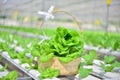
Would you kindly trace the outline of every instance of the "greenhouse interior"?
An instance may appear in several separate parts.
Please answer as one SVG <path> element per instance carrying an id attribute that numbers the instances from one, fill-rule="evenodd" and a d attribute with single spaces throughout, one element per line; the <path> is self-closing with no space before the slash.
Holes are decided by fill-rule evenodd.
<path id="1" fill-rule="evenodd" d="M 120 80 L 120 0 L 70 0 L 63 2 L 66 0 L 0 0 L 0 80 Z"/>

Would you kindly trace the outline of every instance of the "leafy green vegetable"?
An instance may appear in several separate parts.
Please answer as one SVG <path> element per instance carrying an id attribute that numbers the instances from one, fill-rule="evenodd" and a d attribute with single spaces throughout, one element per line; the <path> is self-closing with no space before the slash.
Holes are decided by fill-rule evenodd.
<path id="1" fill-rule="evenodd" d="M 31 52 L 32 56 L 36 57 L 34 56 L 40 56 L 40 45 L 36 43 L 35 43 L 32 48 Z"/>
<path id="2" fill-rule="evenodd" d="M 13 50 L 15 49 L 10 49 L 6 50 L 8 51 L 10 57 L 14 59 L 17 58 L 17 53 Z"/>
<path id="3" fill-rule="evenodd" d="M 91 46 L 91 44 L 95 46 L 101 46 L 103 48 L 113 48 L 111 49 L 116 50 L 120 49 L 120 47 L 117 46 L 120 46 L 119 41 L 120 43 L 120 34 L 112 33 L 108 33 L 107 36 L 104 32 L 100 32 L 96 31 L 98 32 L 94 31 L 95 32 L 91 31 L 84 31 L 84 36 L 86 44 L 90 44 Z"/>
<path id="4" fill-rule="evenodd" d="M 80 78 L 84 78 L 88 76 L 92 71 L 92 69 L 83 68 L 83 66 L 80 66 L 79 70 L 78 71 Z"/>
<path id="5" fill-rule="evenodd" d="M 30 69 L 38 69 L 38 63 L 37 62 L 33 64 L 35 65 L 30 67 L 32 68 Z"/>
<path id="6" fill-rule="evenodd" d="M 117 60 L 116 62 L 116 57 L 115 56 L 111 56 L 105 55 L 104 58 L 104 60 L 106 64 L 100 63 L 101 64 L 101 68 L 106 72 L 111 72 L 112 71 L 114 67 L 120 67 L 120 64 Z"/>
<path id="7" fill-rule="evenodd" d="M 18 77 L 18 73 L 16 71 L 13 71 L 9 72 L 5 77 L 4 75 L 1 79 L 0 77 L 0 80 L 16 80 Z"/>
<path id="8" fill-rule="evenodd" d="M 0 69 L 0 71 L 3 71 L 7 69 L 8 65 L 9 64 L 5 64 L 5 66 Z"/>
<path id="9" fill-rule="evenodd" d="M 83 40 L 82 38 L 78 32 L 74 30 L 69 30 L 65 28 L 61 27 L 58 27 L 56 31 L 56 33 L 54 37 L 53 37 L 49 40 L 45 40 L 40 44 L 36 44 L 33 46 L 32 55 L 34 55 L 35 58 L 35 56 L 40 58 L 39 59 L 39 60 L 44 63 L 51 59 L 51 58 L 56 57 L 62 62 L 64 63 L 68 63 L 77 58 L 81 57 L 82 54 L 83 56 L 84 50 L 83 46 L 84 44 Z M 43 71 L 39 66 L 38 68 L 39 72 L 42 74 L 42 78 L 51 78 L 55 76 L 58 76 L 59 74 L 59 70 L 52 69 L 50 68 L 45 68 Z"/>
<path id="10" fill-rule="evenodd" d="M 67 63 L 73 60 L 71 57 L 58 57 L 58 59 L 62 62 Z"/>
<path id="11" fill-rule="evenodd" d="M 120 45 L 120 44 L 118 44 L 120 41 L 120 34 L 109 32 L 108 35 L 105 35 L 105 32 L 99 31 L 84 31 L 83 36 L 84 34 L 84 39 L 86 43 L 87 44 L 91 44 L 95 46 L 100 46 L 106 48 L 111 48 L 111 46 L 113 50 L 117 50 L 120 49 Z M 17 26 L 10 26 L 0 25 L 0 28 L 8 29 L 13 30 L 27 32 L 34 33 L 34 34 L 38 31 L 37 28 L 29 28 L 31 27 L 28 28 L 20 26 L 15 27 Z M 55 33 L 55 29 L 53 29 L 45 28 L 45 33 L 49 36 L 53 36 Z M 23 46 L 26 46 L 25 43 L 27 39 L 22 39 L 24 38 L 20 39 L 21 38 L 18 39 L 20 43 L 22 43 Z M 2 36 L 6 38 L 6 32 L 1 32 L 0 34 L 1 38 Z M 71 37 L 68 35 L 66 35 L 70 37 L 68 38 L 69 37 L 65 38 L 67 37 L 64 38 L 68 39 Z M 43 31 L 39 31 L 39 34 L 43 33 L 41 32 Z M 29 40 L 34 42 L 32 38 L 32 41 L 31 39 Z M 63 35 L 65 33 L 64 31 Z M 8 32 L 7 35 L 9 34 Z M 117 47 L 118 45 L 119 47 Z"/>
<path id="12" fill-rule="evenodd" d="M 110 65 L 112 65 L 112 66 L 116 67 L 120 67 L 120 62 L 116 61 Z"/>
<path id="13" fill-rule="evenodd" d="M 56 69 L 48 68 L 47 68 L 44 70 L 43 70 L 39 67 L 38 66 L 38 70 L 42 75 L 39 77 L 43 79 L 45 78 L 49 78 L 56 77 L 60 74 L 60 71 Z"/>
<path id="14" fill-rule="evenodd" d="M 83 43 L 84 45 L 82 37 L 80 35 L 77 31 L 73 30 L 69 30 L 65 28 L 61 27 L 58 27 L 56 31 L 56 32 L 55 36 L 50 40 L 51 47 L 53 51 L 54 49 L 54 55 L 60 58 L 57 58 L 61 61 L 67 63 L 65 62 L 69 62 L 77 58 L 78 56 L 79 58 L 82 54 L 84 49 L 83 48 Z"/>
<path id="15" fill-rule="evenodd" d="M 108 64 L 109 64 L 113 63 L 116 59 L 116 57 L 114 56 L 109 56 L 105 55 L 104 57 L 104 61 Z"/>
<path id="16" fill-rule="evenodd" d="M 23 63 L 28 63 L 30 67 L 31 68 L 37 67 L 32 65 L 32 64 L 34 60 L 34 57 L 29 57 L 31 58 L 26 57 L 25 53 L 26 55 L 26 52 L 25 51 L 17 53 L 17 58 L 21 61 L 21 65 Z"/>
<path id="17" fill-rule="evenodd" d="M 120 49 L 120 41 L 117 40 L 117 42 L 116 40 L 113 46 L 113 50 L 115 50 Z"/>
<path id="18" fill-rule="evenodd" d="M 101 68 L 106 72 L 111 72 L 113 70 L 114 66 L 110 64 L 108 65 L 106 65 L 102 63 L 99 64 L 101 64 Z"/>
<path id="19" fill-rule="evenodd" d="M 0 49 L 3 49 L 1 50 L 6 51 L 8 49 L 8 45 L 6 43 L 2 42 L 0 42 Z"/>
<path id="20" fill-rule="evenodd" d="M 40 61 L 42 62 L 46 62 L 52 58 L 54 56 L 52 52 L 51 54 L 45 55 L 41 55 L 39 58 Z"/>
<path id="21" fill-rule="evenodd" d="M 92 65 L 94 58 L 95 60 L 98 56 L 98 55 L 95 50 L 90 50 L 89 54 L 85 54 L 83 57 L 85 61 L 88 65 Z"/>
<path id="22" fill-rule="evenodd" d="M 108 48 L 110 45 L 110 37 L 111 36 L 104 34 L 105 35 L 101 41 L 100 44 L 103 48 Z"/>
<path id="23" fill-rule="evenodd" d="M 58 27 L 56 31 L 56 32 L 55 36 L 50 39 L 51 40 L 46 40 L 44 41 L 40 44 L 36 44 L 33 46 L 32 55 L 39 57 L 39 60 L 42 62 L 46 62 L 50 59 L 55 56 L 55 57 L 59 57 L 57 58 L 62 62 L 67 63 L 79 57 L 83 54 L 84 49 L 83 48 L 84 43 L 82 38 L 78 32 L 74 30 L 69 30 L 65 28 L 61 27 Z"/>

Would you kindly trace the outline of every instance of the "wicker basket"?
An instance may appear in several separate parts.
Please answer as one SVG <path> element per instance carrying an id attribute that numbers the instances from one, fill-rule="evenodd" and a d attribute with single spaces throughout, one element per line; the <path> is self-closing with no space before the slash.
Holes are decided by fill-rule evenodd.
<path id="1" fill-rule="evenodd" d="M 39 65 L 42 69 L 46 69 L 44 68 L 48 67 L 56 69 L 59 69 L 60 71 L 60 75 L 72 75 L 77 74 L 79 63 L 80 65 L 80 58 L 78 58 L 68 63 L 66 63 L 60 62 L 60 61 L 57 57 L 53 57 L 52 59 L 47 62 L 43 63 L 39 61 L 38 62 L 38 67 Z"/>
<path id="2" fill-rule="evenodd" d="M 42 69 L 46 69 L 44 68 L 48 67 L 56 69 L 59 69 L 60 71 L 60 75 L 72 75 L 77 74 L 79 65 L 80 65 L 80 62 L 81 58 L 78 58 L 68 63 L 64 63 L 60 61 L 57 57 L 54 57 L 48 61 L 44 63 L 39 61 L 39 58 L 38 61 L 38 67 L 39 65 Z M 75 21 L 79 28 L 81 33 L 82 33 L 82 29 L 80 24 L 74 16 L 70 13 L 62 10 L 57 10 L 57 9 L 53 11 L 53 15 L 54 14 L 58 12 L 62 12 L 72 17 L 73 20 Z M 40 26 L 41 28 L 42 26 L 44 23 L 44 22 L 43 20 Z"/>

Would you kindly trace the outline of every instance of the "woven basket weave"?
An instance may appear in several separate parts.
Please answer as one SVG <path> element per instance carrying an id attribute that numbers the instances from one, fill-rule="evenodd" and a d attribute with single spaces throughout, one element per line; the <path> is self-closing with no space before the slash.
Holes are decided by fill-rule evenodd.
<path id="1" fill-rule="evenodd" d="M 48 67 L 56 69 L 59 69 L 60 71 L 60 75 L 72 75 L 77 74 L 79 63 L 80 65 L 80 58 L 78 58 L 68 63 L 66 63 L 60 62 L 60 61 L 57 57 L 53 57 L 52 59 L 47 62 L 43 63 L 43 62 L 38 61 L 38 64 L 42 69 L 46 69 L 44 68 Z"/>

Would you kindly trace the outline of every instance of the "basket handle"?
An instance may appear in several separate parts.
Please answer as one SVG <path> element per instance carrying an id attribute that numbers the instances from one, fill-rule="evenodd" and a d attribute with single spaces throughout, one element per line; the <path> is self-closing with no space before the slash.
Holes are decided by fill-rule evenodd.
<path id="1" fill-rule="evenodd" d="M 82 33 L 82 28 L 80 22 L 76 19 L 77 18 L 70 13 L 70 12 L 62 10 L 60 10 L 56 8 L 55 8 L 53 12 L 53 14 L 57 14 L 56 13 L 62 12 L 70 16 L 71 16 L 78 26 L 81 33 Z"/>
<path id="2" fill-rule="evenodd" d="M 69 12 L 62 10 L 60 10 L 56 8 L 55 7 L 52 13 L 55 14 L 61 12 L 62 12 L 70 16 L 71 16 L 78 26 L 78 27 L 80 31 L 81 35 L 83 35 L 82 32 L 83 34 L 82 28 L 80 23 L 76 18 L 75 16 L 74 16 Z M 40 26 L 38 28 L 38 32 L 36 34 L 36 39 L 38 42 L 38 33 L 40 29 L 43 25 L 44 24 L 44 20 L 42 20 Z"/>

